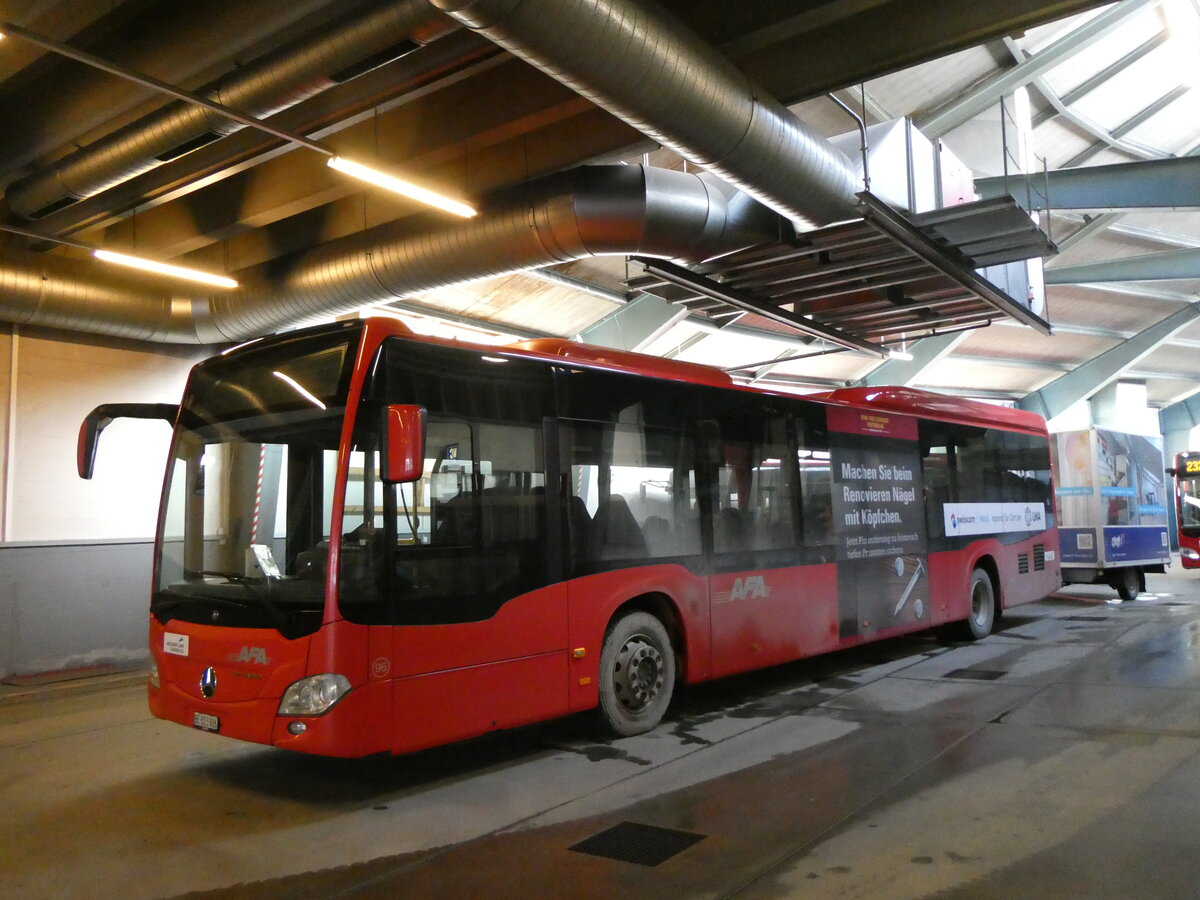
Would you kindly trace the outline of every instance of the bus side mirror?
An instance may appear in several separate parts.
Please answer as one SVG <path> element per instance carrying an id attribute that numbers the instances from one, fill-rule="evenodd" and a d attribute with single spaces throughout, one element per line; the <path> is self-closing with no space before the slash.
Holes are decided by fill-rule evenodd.
<path id="1" fill-rule="evenodd" d="M 114 419 L 123 417 L 149 419 L 163 419 L 172 425 L 178 415 L 178 406 L 169 404 L 137 403 L 125 404 L 102 404 L 90 412 L 81 423 L 77 443 L 77 466 L 79 478 L 90 479 L 93 474 L 96 453 L 100 434 Z"/>
<path id="2" fill-rule="evenodd" d="M 423 474 L 425 450 L 425 431 L 426 411 L 424 407 L 412 405 L 389 405 L 384 412 L 385 420 L 383 429 L 384 443 L 381 459 L 381 478 L 386 483 L 403 483 L 417 481 Z"/>
<path id="3" fill-rule="evenodd" d="M 1178 474 L 1178 469 L 1174 468 L 1166 468 L 1165 471 L 1166 474 L 1173 477 Z"/>

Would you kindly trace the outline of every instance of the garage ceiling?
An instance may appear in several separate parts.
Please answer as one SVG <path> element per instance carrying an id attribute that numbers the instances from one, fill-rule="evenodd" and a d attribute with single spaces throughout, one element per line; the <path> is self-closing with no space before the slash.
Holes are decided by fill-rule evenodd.
<path id="1" fill-rule="evenodd" d="M 584 164 L 630 162 L 695 173 L 696 161 L 651 139 L 655 122 L 633 127 L 470 27 L 471 3 L 419 1 L 224 0 L 185 5 L 161 0 L 0 0 L 0 20 L 182 90 L 209 95 L 287 132 L 408 175 L 488 210 L 534 179 Z M 986 4 L 925 0 L 742 0 L 735 11 L 715 0 L 669 0 L 664 11 L 792 111 L 817 135 L 834 136 L 855 127 L 828 91 L 876 122 L 908 115 L 983 175 L 999 174 L 992 161 L 967 157 L 993 119 L 1000 94 L 1026 85 L 1032 106 L 1034 149 L 1050 170 L 1187 156 L 1200 144 L 1200 95 L 1174 60 L 1200 39 L 1200 14 L 1193 0 L 1127 0 L 1108 8 L 1087 0 L 1001 0 Z M 0 220 L 23 231 L 232 274 L 263 298 L 263 313 L 240 327 L 269 329 L 298 324 L 305 316 L 270 312 L 272 291 L 305 298 L 309 318 L 352 308 L 354 296 L 329 299 L 333 281 L 314 261 L 385 232 L 392 246 L 407 246 L 459 226 L 445 215 L 363 185 L 327 168 L 322 154 L 208 113 L 201 128 L 176 133 L 154 152 L 129 153 L 129 143 L 196 111 L 162 93 L 38 46 L 14 33 L 0 41 L 0 120 L 21 125 L 0 130 Z M 400 309 L 517 338 L 543 334 L 599 340 L 608 323 L 639 349 L 733 368 L 765 360 L 784 360 L 738 371 L 738 376 L 797 390 L 868 379 L 880 361 L 853 350 L 802 359 L 803 342 L 752 319 L 719 329 L 679 314 L 641 326 L 627 279 L 642 274 L 621 255 L 602 255 L 552 267 L 567 279 L 514 274 L 495 259 L 491 279 L 371 298 Z M 1200 278 L 1053 285 L 1046 296 L 1051 338 L 1019 325 L 994 325 L 959 338 L 922 366 L 896 373 L 911 384 L 1017 400 L 1196 302 Z M 129 326 L 89 314 L 145 294 L 146 318 L 163 323 L 178 313 L 181 292 L 160 282 L 114 275 L 77 246 L 0 233 L 0 319 L 14 323 L 170 341 L 177 333 L 159 324 Z M 1057 210 L 1048 227 L 1061 249 L 1051 268 L 1200 248 L 1200 214 L 1189 208 Z M 1152 403 L 1173 405 L 1200 390 L 1200 323 L 1187 324 L 1115 374 L 1145 380 Z M 573 27 L 560 30 L 566 55 L 593 53 L 593 35 Z M 555 17 L 582 3 L 524 1 L 555 29 Z M 29 299 L 39 265 L 64 296 Z M 221 306 L 189 296 L 191 314 Z M 222 335 L 197 327 L 198 340 Z"/>

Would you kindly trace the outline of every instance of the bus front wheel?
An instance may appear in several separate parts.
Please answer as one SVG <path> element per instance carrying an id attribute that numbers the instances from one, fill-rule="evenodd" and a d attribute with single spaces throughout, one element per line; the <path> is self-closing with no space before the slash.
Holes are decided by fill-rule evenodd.
<path id="1" fill-rule="evenodd" d="M 996 600 L 995 591 L 991 578 L 985 570 L 976 568 L 971 575 L 969 594 L 970 604 L 967 620 L 956 623 L 951 630 L 951 636 L 961 640 L 973 641 L 982 639 L 990 634 L 995 623 L 996 615 Z"/>
<path id="2" fill-rule="evenodd" d="M 670 702 L 674 687 L 676 671 L 675 656 L 668 633 L 659 619 L 646 612 L 631 612 L 614 621 L 605 637 L 600 659 L 599 710 L 602 723 L 607 730 L 619 736 L 631 736 L 652 730 L 661 720 Z"/>

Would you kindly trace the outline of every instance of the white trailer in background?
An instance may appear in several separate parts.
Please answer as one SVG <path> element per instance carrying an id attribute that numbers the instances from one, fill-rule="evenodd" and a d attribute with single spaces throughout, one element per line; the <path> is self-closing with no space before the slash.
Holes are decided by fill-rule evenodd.
<path id="1" fill-rule="evenodd" d="M 1169 492 L 1164 473 L 1161 439 L 1098 429 L 1051 434 L 1057 511 L 1064 583 L 1103 583 L 1112 586 L 1123 600 L 1133 600 L 1145 587 L 1145 572 L 1164 572 L 1170 561 L 1166 505 Z"/>

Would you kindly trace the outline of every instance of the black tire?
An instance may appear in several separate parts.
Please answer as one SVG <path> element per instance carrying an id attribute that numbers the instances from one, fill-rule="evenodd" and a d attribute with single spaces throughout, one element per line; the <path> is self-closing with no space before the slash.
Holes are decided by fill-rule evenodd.
<path id="1" fill-rule="evenodd" d="M 671 700 L 676 676 L 675 654 L 667 631 L 658 618 L 645 612 L 632 612 L 615 620 L 606 634 L 601 653 L 599 679 L 599 713 L 602 724 L 608 731 L 619 736 L 630 736 L 650 731 L 659 724 Z"/>
<path id="2" fill-rule="evenodd" d="M 1136 567 L 1127 567 L 1119 570 L 1112 581 L 1112 585 L 1122 600 L 1128 602 L 1136 600 L 1139 595 L 1141 586 L 1141 570 Z"/>
<path id="3" fill-rule="evenodd" d="M 994 586 L 988 573 L 982 569 L 975 569 L 971 576 L 969 592 L 970 602 L 969 614 L 966 620 L 954 624 L 951 634 L 959 640 L 973 641 L 982 639 L 991 633 L 997 618 L 997 605 Z"/>

